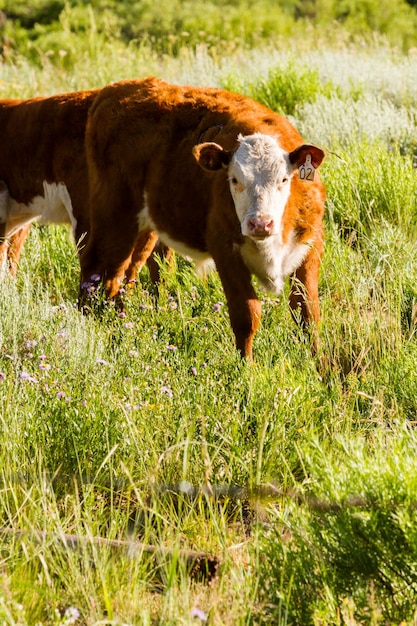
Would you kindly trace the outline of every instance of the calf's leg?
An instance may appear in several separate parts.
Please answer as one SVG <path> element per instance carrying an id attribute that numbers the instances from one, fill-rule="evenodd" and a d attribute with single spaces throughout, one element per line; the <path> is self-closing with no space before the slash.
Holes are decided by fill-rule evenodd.
<path id="1" fill-rule="evenodd" d="M 104 285 L 107 298 L 113 298 L 118 295 L 128 269 L 131 264 L 131 259 L 137 239 L 138 231 L 138 221 L 137 216 L 140 209 L 132 199 L 129 191 L 125 185 L 119 184 L 113 180 L 106 180 L 104 176 L 91 190 L 90 201 L 90 230 L 86 246 L 80 253 L 81 277 L 81 302 L 86 297 L 82 286 L 90 283 L 94 275 L 99 276 Z"/>
<path id="2" fill-rule="evenodd" d="M 0 266 L 6 263 L 12 275 L 16 275 L 19 261 L 23 247 L 25 241 L 29 232 L 31 224 L 29 223 L 24 226 L 9 238 L 0 238 Z"/>
<path id="3" fill-rule="evenodd" d="M 319 274 L 321 259 L 322 247 L 313 246 L 308 253 L 300 267 L 296 271 L 291 286 L 289 302 L 295 318 L 297 312 L 301 312 L 301 323 L 311 332 L 312 348 L 313 352 L 316 352 L 318 348 L 318 327 L 320 316 L 320 310 L 318 290 Z"/>
<path id="4" fill-rule="evenodd" d="M 154 231 L 142 231 L 138 236 L 136 240 L 134 249 L 131 258 L 130 263 L 126 271 L 126 281 L 129 282 L 135 279 L 137 274 L 146 262 L 149 264 L 153 253 L 159 247 L 158 240 L 158 234 Z M 159 273 L 158 271 L 157 279 L 152 281 L 156 283 L 159 278 Z M 156 266 L 157 264 L 155 260 L 153 262 Z"/>
<path id="5" fill-rule="evenodd" d="M 172 260 L 172 252 L 170 248 L 166 246 L 160 241 L 158 241 L 154 249 L 153 254 L 149 256 L 147 260 L 147 264 L 150 275 L 151 281 L 155 285 L 159 282 L 160 278 L 160 267 L 155 255 L 159 256 L 163 260 L 168 263 Z"/>
<path id="6" fill-rule="evenodd" d="M 236 346 L 242 356 L 250 361 L 253 360 L 252 348 L 254 336 L 259 326 L 261 315 L 261 304 L 251 283 L 251 276 L 239 252 L 227 252 L 227 248 L 219 247 L 212 253 L 225 293 L 228 305 L 231 325 L 235 336 Z"/>

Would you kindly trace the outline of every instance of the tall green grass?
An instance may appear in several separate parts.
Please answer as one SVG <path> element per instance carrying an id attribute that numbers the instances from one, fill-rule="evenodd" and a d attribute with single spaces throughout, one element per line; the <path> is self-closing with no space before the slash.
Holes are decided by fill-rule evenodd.
<path id="1" fill-rule="evenodd" d="M 162 267 L 163 280 L 158 299 L 144 269 L 140 287 L 126 298 L 127 318 L 120 318 L 111 306 L 99 316 L 82 316 L 75 307 L 79 264 L 70 235 L 61 227 L 35 227 L 28 240 L 16 280 L 3 274 L 0 301 L 0 486 L 1 538 L 0 620 L 6 624 L 278 624 L 415 624 L 416 554 L 415 426 L 417 407 L 416 305 L 417 301 L 415 123 L 413 58 L 384 47 L 365 50 L 346 47 L 306 50 L 304 45 L 297 54 L 287 49 L 240 51 L 219 60 L 202 48 L 181 52 L 180 59 L 159 57 L 149 50 L 103 48 L 72 68 L 58 72 L 46 57 L 40 69 L 23 58 L 0 68 L 0 95 L 23 96 L 97 86 L 110 80 L 154 73 L 178 82 L 224 85 L 250 94 L 291 116 L 309 142 L 314 140 L 329 151 L 321 171 L 327 188 L 326 245 L 320 282 L 322 313 L 320 354 L 313 359 L 303 333 L 294 325 L 286 300 L 263 295 L 263 319 L 255 341 L 255 364 L 243 363 L 236 353 L 221 284 L 215 273 L 202 282 L 187 262 L 177 257 L 173 273 Z M 209 584 L 191 575 L 179 549 L 191 549 L 214 555 L 222 562 L 217 577 Z M 135 541 L 172 550 L 170 558 L 96 545 L 95 537 Z M 77 550 L 62 547 L 65 533 L 80 538 Z"/>

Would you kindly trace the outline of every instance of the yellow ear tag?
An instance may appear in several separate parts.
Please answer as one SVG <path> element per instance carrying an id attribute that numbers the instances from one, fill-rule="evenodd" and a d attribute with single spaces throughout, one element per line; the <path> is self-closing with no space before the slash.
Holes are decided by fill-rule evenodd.
<path id="1" fill-rule="evenodd" d="M 314 181 L 315 177 L 316 168 L 312 165 L 311 159 L 311 155 L 307 153 L 305 163 L 300 165 L 298 171 L 300 180 L 312 182 Z"/>

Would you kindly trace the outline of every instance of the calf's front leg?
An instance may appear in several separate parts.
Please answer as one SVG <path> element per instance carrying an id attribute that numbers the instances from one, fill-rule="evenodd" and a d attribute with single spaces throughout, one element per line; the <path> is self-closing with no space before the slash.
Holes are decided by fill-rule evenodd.
<path id="1" fill-rule="evenodd" d="M 312 351 L 315 353 L 319 347 L 318 327 L 320 316 L 320 310 L 318 290 L 319 275 L 322 251 L 322 247 L 312 246 L 309 251 L 303 262 L 296 271 L 292 280 L 289 301 L 295 319 L 297 320 L 297 312 L 301 313 L 301 320 L 302 324 L 311 334 Z"/>
<path id="2" fill-rule="evenodd" d="M 253 361 L 253 340 L 260 323 L 261 313 L 261 304 L 252 285 L 250 273 L 239 252 L 227 253 L 224 248 L 212 253 L 227 300 L 231 325 L 235 336 L 236 346 L 244 358 Z"/>

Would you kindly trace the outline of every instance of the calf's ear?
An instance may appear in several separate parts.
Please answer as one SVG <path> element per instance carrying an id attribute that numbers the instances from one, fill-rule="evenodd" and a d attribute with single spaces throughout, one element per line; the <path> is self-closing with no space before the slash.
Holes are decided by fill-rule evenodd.
<path id="1" fill-rule="evenodd" d="M 204 169 L 210 171 L 214 171 L 228 166 L 232 155 L 232 153 L 223 149 L 219 144 L 212 142 L 207 142 L 198 144 L 193 147 L 193 155 L 200 166 Z"/>
<path id="2" fill-rule="evenodd" d="M 316 170 L 323 160 L 325 156 L 325 152 L 316 146 L 312 145 L 304 144 L 299 147 L 290 153 L 289 152 L 289 157 L 290 163 L 294 165 L 295 168 L 300 166 L 304 164 L 308 155 L 310 155 L 311 163 Z"/>

